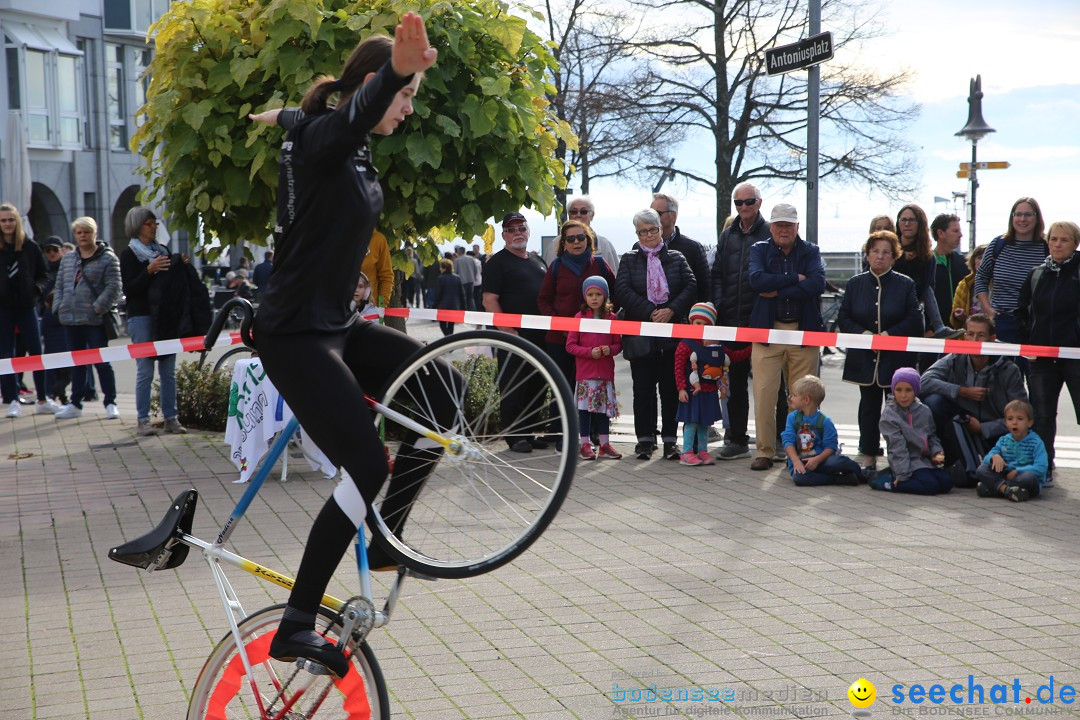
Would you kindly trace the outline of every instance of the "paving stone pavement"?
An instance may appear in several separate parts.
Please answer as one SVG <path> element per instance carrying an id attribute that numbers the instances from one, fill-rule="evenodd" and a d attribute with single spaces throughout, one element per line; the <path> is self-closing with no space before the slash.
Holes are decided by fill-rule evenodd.
<path id="1" fill-rule="evenodd" d="M 888 495 L 862 487 L 795 488 L 782 469 L 751 473 L 748 459 L 693 469 L 660 459 L 644 462 L 629 458 L 583 464 L 562 513 L 533 549 L 512 565 L 467 581 L 407 582 L 392 624 L 369 637 L 388 681 L 394 718 L 521 718 L 551 720 L 627 717 L 851 717 L 847 686 L 862 676 L 878 687 L 874 714 L 1078 714 L 1060 699 L 1062 686 L 1080 683 L 1080 560 L 1077 549 L 1080 471 L 1062 469 L 1055 487 L 1027 505 L 980 499 L 969 489 L 934 498 Z M 177 491 L 194 486 L 201 494 L 194 533 L 214 536 L 241 493 L 220 433 L 135 439 L 133 417 L 107 422 L 98 407 L 74 422 L 29 415 L 0 424 L 0 605 L 13 651 L 0 667 L 0 702 L 4 718 L 181 718 L 202 663 L 226 628 L 207 570 L 195 553 L 180 569 L 149 574 L 107 560 L 108 548 L 150 530 Z M 269 481 L 232 538 L 236 552 L 294 574 L 308 528 L 334 483 L 292 466 L 288 483 Z M 962 702 L 892 704 L 893 686 L 962 684 Z M 234 571 L 230 576 L 248 611 L 285 600 L 287 592 Z M 994 683 L 1009 685 L 1007 705 L 967 704 L 968 675 L 989 694 Z M 355 576 L 347 560 L 330 590 L 339 596 L 353 594 Z M 1052 677 L 1058 697 L 1042 706 L 1034 693 Z M 1012 681 L 1020 681 L 1019 703 L 1012 703 Z M 651 692 L 680 698 L 662 703 Z"/>

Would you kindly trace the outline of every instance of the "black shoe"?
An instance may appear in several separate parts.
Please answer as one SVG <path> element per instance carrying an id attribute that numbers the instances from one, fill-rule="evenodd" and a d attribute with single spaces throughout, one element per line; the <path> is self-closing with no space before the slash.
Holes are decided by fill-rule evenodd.
<path id="1" fill-rule="evenodd" d="M 664 458 L 670 460 L 680 460 L 681 455 L 675 443 L 665 442 L 663 446 L 663 450 Z"/>
<path id="2" fill-rule="evenodd" d="M 539 437 L 534 437 L 527 440 L 533 449 L 543 450 L 549 448 L 549 444 L 547 440 Z"/>
<path id="3" fill-rule="evenodd" d="M 976 492 L 979 497 L 992 497 L 994 493 L 993 489 L 984 481 L 979 481 L 976 486 Z"/>
<path id="4" fill-rule="evenodd" d="M 528 439 L 520 439 L 509 445 L 511 451 L 521 453 L 532 453 L 533 446 Z"/>
<path id="5" fill-rule="evenodd" d="M 838 484 L 848 486 L 856 486 L 864 481 L 860 474 L 853 471 L 841 473 L 838 477 L 839 481 Z"/>
<path id="6" fill-rule="evenodd" d="M 367 552 L 368 566 L 370 571 L 375 572 L 392 571 L 397 569 L 398 565 L 397 561 L 393 559 L 378 545 L 373 542 L 368 545 Z"/>
<path id="7" fill-rule="evenodd" d="M 963 461 L 958 460 L 947 468 L 955 487 L 960 488 L 967 488 L 972 487 L 972 481 L 964 465 Z"/>
<path id="8" fill-rule="evenodd" d="M 269 653 L 272 658 L 284 662 L 293 662 L 299 657 L 322 664 L 334 675 L 339 678 L 344 677 L 349 670 L 349 661 L 338 648 L 313 630 L 297 632 L 287 638 L 276 633 L 270 645 Z"/>
<path id="9" fill-rule="evenodd" d="M 634 451 L 637 458 L 641 460 L 650 460 L 655 447 L 652 443 L 645 442 L 643 443 L 637 443 Z"/>
<path id="10" fill-rule="evenodd" d="M 1027 489 L 1019 486 L 1010 486 L 1005 489 L 1004 493 L 1005 497 L 1014 502 L 1024 502 L 1028 500 L 1030 496 Z"/>

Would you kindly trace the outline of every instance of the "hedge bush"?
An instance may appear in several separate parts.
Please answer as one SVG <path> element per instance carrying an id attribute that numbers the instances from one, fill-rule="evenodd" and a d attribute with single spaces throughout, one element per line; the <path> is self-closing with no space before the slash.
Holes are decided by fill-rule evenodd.
<path id="1" fill-rule="evenodd" d="M 231 385 L 231 369 L 224 369 L 214 372 L 211 366 L 200 367 L 197 362 L 183 362 L 178 365 L 176 372 L 178 420 L 187 428 L 223 432 L 227 424 Z M 156 414 L 160 412 L 160 384 L 155 379 L 151 403 L 151 411 Z"/>

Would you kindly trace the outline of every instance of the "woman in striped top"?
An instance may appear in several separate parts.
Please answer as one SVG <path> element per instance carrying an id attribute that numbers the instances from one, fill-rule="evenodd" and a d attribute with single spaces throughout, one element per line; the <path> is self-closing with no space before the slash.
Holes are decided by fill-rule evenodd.
<path id="1" fill-rule="evenodd" d="M 995 321 L 997 340 L 1012 343 L 1019 342 L 1019 333 L 1015 315 L 1019 302 L 1020 290 L 1032 269 L 1043 263 L 1048 254 L 1044 233 L 1044 222 L 1040 207 L 1034 198 L 1022 197 L 1015 202 L 1011 209 L 1008 230 L 990 243 L 976 274 L 974 291 L 985 314 Z"/>

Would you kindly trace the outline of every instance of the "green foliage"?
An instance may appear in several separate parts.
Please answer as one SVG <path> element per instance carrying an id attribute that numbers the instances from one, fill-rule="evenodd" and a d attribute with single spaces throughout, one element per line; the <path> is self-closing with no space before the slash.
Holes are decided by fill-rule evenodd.
<path id="1" fill-rule="evenodd" d="M 565 185 L 563 164 L 554 154 L 559 140 L 575 141 L 567 125 L 556 118 L 544 96 L 554 91 L 544 78 L 556 65 L 547 45 L 501 0 L 196 0 L 173 4 L 155 25 L 155 54 L 142 124 L 131 145 L 144 158 L 147 196 L 165 198 L 170 224 L 195 232 L 201 215 L 205 231 L 229 243 L 241 239 L 262 244 L 273 226 L 278 154 L 284 131 L 248 121 L 247 113 L 298 104 L 309 84 L 320 74 L 336 75 L 357 42 L 371 34 L 392 34 L 399 17 L 410 9 L 424 15 L 432 45 L 439 50 L 439 61 L 427 74 L 414 104 L 415 113 L 394 136 L 374 139 L 373 150 L 387 200 L 380 225 L 395 250 L 405 240 L 414 242 L 425 265 L 437 257 L 436 242 L 483 234 L 486 219 L 527 205 L 547 214 L 554 204 L 554 188 Z"/>
<path id="2" fill-rule="evenodd" d="M 453 361 L 454 366 L 461 374 L 468 388 L 465 399 L 464 414 L 475 434 L 479 435 L 496 433 L 500 430 L 499 397 L 499 389 L 496 381 L 498 366 L 494 358 L 474 356 L 465 361 Z M 481 416 L 487 414 L 487 423 L 482 427 L 478 427 Z"/>
<path id="3" fill-rule="evenodd" d="M 181 424 L 189 428 L 220 432 L 226 430 L 231 384 L 231 375 L 229 370 L 221 370 L 214 372 L 210 366 L 200 367 L 196 362 L 182 362 L 177 366 L 176 373 L 178 418 Z M 155 380 L 151 401 L 151 409 L 154 414 L 160 413 L 160 383 Z"/>

